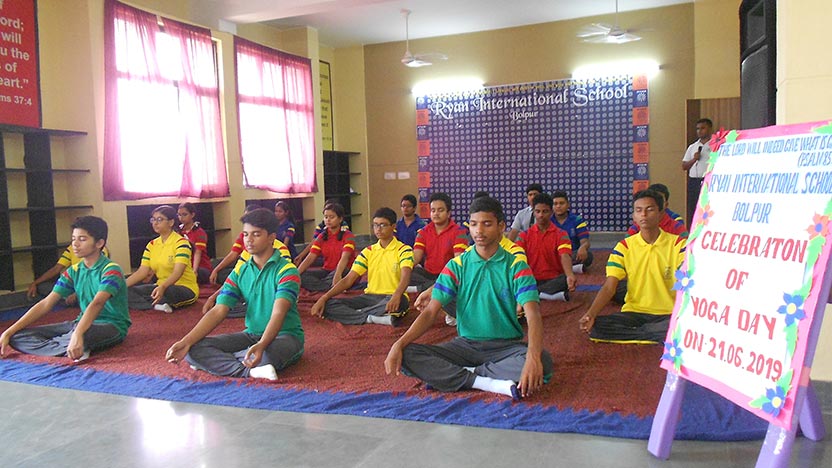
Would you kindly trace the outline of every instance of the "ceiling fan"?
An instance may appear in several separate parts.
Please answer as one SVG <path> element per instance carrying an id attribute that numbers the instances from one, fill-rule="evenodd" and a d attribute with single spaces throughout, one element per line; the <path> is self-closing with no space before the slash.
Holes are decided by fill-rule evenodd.
<path id="1" fill-rule="evenodd" d="M 603 23 L 594 23 L 581 28 L 577 34 L 577 37 L 582 39 L 582 42 L 592 43 L 613 44 L 621 44 L 641 40 L 640 36 L 634 34 L 634 30 L 627 30 L 619 27 L 618 18 L 618 0 L 616 0 L 615 13 L 615 24 L 611 25 Z"/>
<path id="2" fill-rule="evenodd" d="M 432 65 L 434 60 L 447 60 L 447 55 L 439 53 L 431 53 L 413 54 L 409 48 L 409 18 L 411 11 L 407 9 L 402 9 L 401 12 L 405 19 L 406 27 L 406 51 L 401 61 L 405 66 L 413 68 L 428 66 Z"/>

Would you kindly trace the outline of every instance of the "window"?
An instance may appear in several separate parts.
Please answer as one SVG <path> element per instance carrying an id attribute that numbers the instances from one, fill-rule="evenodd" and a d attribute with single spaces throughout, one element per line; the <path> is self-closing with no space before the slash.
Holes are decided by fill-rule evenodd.
<path id="1" fill-rule="evenodd" d="M 164 196 L 187 196 L 203 198 L 229 195 L 221 127 L 216 57 L 210 31 L 156 16 L 111 0 L 107 0 L 105 8 L 105 99 L 104 200 L 122 200 Z"/>
<path id="2" fill-rule="evenodd" d="M 309 193 L 317 190 L 315 172 L 314 101 L 312 89 L 311 63 L 309 59 L 281 52 L 235 37 L 238 112 L 241 155 L 245 185 L 280 193 Z"/>

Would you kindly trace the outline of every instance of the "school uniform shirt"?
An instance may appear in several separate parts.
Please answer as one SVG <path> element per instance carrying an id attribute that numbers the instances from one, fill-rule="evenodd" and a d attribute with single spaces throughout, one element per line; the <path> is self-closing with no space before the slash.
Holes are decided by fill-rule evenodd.
<path id="1" fill-rule="evenodd" d="M 532 225 L 529 229 L 521 233 L 517 243 L 520 247 L 524 248 L 529 259 L 529 264 L 537 281 L 547 281 L 565 273 L 561 260 L 561 255 L 565 254 L 571 257 L 572 253 L 572 245 L 567 233 L 551 223 L 544 232 L 537 224 Z"/>
<path id="2" fill-rule="evenodd" d="M 161 284 L 172 274 L 175 264 L 182 264 L 187 265 L 182 274 L 175 284 L 190 289 L 197 297 L 199 293 L 196 276 L 192 268 L 191 249 L 189 241 L 176 232 L 172 232 L 164 242 L 160 236 L 148 243 L 142 255 L 141 266 L 147 266 L 153 270 L 157 277 L 157 285 Z"/>
<path id="3" fill-rule="evenodd" d="M 102 254 L 94 265 L 88 268 L 82 261 L 72 265 L 60 275 L 52 291 L 65 298 L 75 292 L 81 311 L 75 321 L 79 321 L 96 294 L 103 291 L 111 295 L 94 321 L 94 323 L 114 325 L 122 338 L 126 335 L 131 323 L 128 307 L 127 290 L 122 269 L 119 265 Z"/>
<path id="4" fill-rule="evenodd" d="M 582 239 L 589 239 L 588 223 L 579 215 L 567 210 L 567 216 L 563 223 L 560 223 L 554 214 L 551 218 L 552 222 L 559 228 L 567 233 L 571 242 L 573 251 L 577 251 L 580 247 L 580 243 Z"/>
<path id="5" fill-rule="evenodd" d="M 408 226 L 404 218 L 398 220 L 395 227 L 395 236 L 403 243 L 413 248 L 418 231 L 423 228 L 426 224 L 425 220 L 416 215 L 414 221 Z"/>
<path id="6" fill-rule="evenodd" d="M 284 222 L 279 225 L 277 229 L 277 239 L 281 241 L 288 239 L 288 244 L 284 243 L 284 244 L 288 249 L 293 259 L 297 254 L 294 244 L 294 239 L 296 230 L 293 222 L 287 218 Z"/>
<path id="7" fill-rule="evenodd" d="M 198 268 L 204 268 L 210 271 L 212 268 L 210 258 L 207 251 L 207 234 L 204 229 L 200 227 L 198 223 L 195 223 L 193 227 L 188 231 L 184 230 L 182 225 L 179 226 L 179 233 L 188 239 L 192 246 L 194 253 L 197 249 L 202 252 Z"/>
<path id="8" fill-rule="evenodd" d="M 319 234 L 323 232 L 326 228 L 325 221 L 321 221 L 316 227 L 313 233 L 313 240 L 317 238 Z M 345 231 L 350 230 L 348 223 L 343 219 L 340 225 L 341 231 Z"/>
<path id="9" fill-rule="evenodd" d="M 413 253 L 412 248 L 394 237 L 386 247 L 382 247 L 380 242 L 371 245 L 362 250 L 353 263 L 351 270 L 361 276 L 367 273 L 368 277 L 368 287 L 364 289 L 365 294 L 391 295 L 395 292 L 399 285 L 401 278 L 401 269 L 413 267 Z"/>
<path id="10" fill-rule="evenodd" d="M 533 209 L 531 206 L 527 206 L 519 211 L 515 216 L 512 224 L 510 228 L 521 232 L 527 230 L 533 222 Z"/>
<path id="11" fill-rule="evenodd" d="M 686 239 L 688 236 L 688 232 L 685 224 L 681 217 L 675 219 L 665 212 L 662 217 L 659 223 L 659 227 L 662 231 L 679 236 Z M 640 227 L 636 224 L 632 224 L 627 233 L 629 237 L 640 232 Z"/>
<path id="12" fill-rule="evenodd" d="M 465 251 L 469 243 L 469 238 L 466 230 L 450 220 L 448 225 L 441 233 L 437 233 L 436 226 L 432 221 L 418 232 L 414 243 L 413 250 L 422 250 L 424 254 L 424 270 L 433 275 L 441 273 L 447 262 L 456 255 Z"/>
<path id="13" fill-rule="evenodd" d="M 454 300 L 457 300 L 457 329 L 459 336 L 473 340 L 522 339 L 523 331 L 516 314 L 516 304 L 524 305 L 528 302 L 539 302 L 538 292 L 534 276 L 527 263 L 500 247 L 492 257 L 485 261 L 474 249 L 468 250 L 458 257 L 453 258 L 445 267 L 435 283 L 432 296 L 444 306 Z"/>
<path id="14" fill-rule="evenodd" d="M 324 261 L 323 270 L 332 271 L 336 270 L 339 261 L 344 252 L 349 252 L 351 256 L 350 261 L 346 267 L 349 268 L 355 256 L 355 239 L 353 233 L 348 230 L 343 230 L 339 233 L 328 233 L 323 232 L 316 237 L 311 247 L 310 252 L 323 257 Z"/>
<path id="15" fill-rule="evenodd" d="M 300 276 L 295 266 L 275 250 L 261 270 L 253 261 L 238 263 L 224 283 L 217 299 L 217 303 L 233 308 L 239 301 L 244 301 L 248 304 L 245 319 L 245 332 L 262 336 L 271 317 L 275 300 L 284 299 L 290 302 L 290 307 L 278 335 L 291 335 L 304 343 L 304 334 L 297 308 L 297 299 L 300 287 Z"/>
<path id="16" fill-rule="evenodd" d="M 672 313 L 676 295 L 672 288 L 675 281 L 675 272 L 683 262 L 686 246 L 686 239 L 660 230 L 660 235 L 653 244 L 648 244 L 640 234 L 630 236 L 619 242 L 611 253 L 606 268 L 606 275 L 615 277 L 621 280 L 627 278 L 627 292 L 621 312 L 636 312 L 657 315 L 667 315 Z"/>
<path id="17" fill-rule="evenodd" d="M 56 263 L 61 265 L 65 268 L 69 268 L 71 266 L 76 264 L 82 260 L 75 255 L 71 248 L 70 244 L 65 250 L 60 257 Z M 109 251 L 105 245 L 102 250 L 102 254 L 109 257 Z"/>

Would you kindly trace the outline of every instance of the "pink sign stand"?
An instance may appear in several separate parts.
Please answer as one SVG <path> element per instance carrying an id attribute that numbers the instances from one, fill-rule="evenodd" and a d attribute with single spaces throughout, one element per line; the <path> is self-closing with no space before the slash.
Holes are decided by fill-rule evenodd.
<path id="1" fill-rule="evenodd" d="M 652 427 L 647 450 L 661 460 L 669 457 L 688 381 L 705 386 L 770 423 L 756 466 L 760 468 L 787 468 L 798 427 L 809 440 L 822 440 L 826 433 L 818 400 L 809 378 L 832 281 L 832 275 L 826 275 L 832 264 L 832 123 L 813 123 L 716 133 L 710 143 L 712 150 L 709 168 L 691 228 L 686 261 L 676 274 L 677 297 L 661 366 L 669 371 Z M 769 245 L 789 245 L 776 256 Z"/>

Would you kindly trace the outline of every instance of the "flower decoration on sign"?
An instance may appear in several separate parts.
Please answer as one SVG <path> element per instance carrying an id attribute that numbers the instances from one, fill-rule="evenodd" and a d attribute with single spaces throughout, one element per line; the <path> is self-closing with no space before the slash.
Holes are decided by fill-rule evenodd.
<path id="1" fill-rule="evenodd" d="M 818 236 L 825 237 L 827 236 L 828 232 L 829 217 L 821 215 L 816 213 L 813 217 L 811 225 L 806 229 L 809 234 L 811 240 Z"/>
<path id="2" fill-rule="evenodd" d="M 721 127 L 718 131 L 714 132 L 709 143 L 708 143 L 712 152 L 717 152 L 722 144 L 726 142 L 726 138 L 730 132 Z"/>
<path id="3" fill-rule="evenodd" d="M 689 276 L 688 272 L 684 271 L 680 269 L 675 272 L 676 281 L 673 287 L 673 289 L 678 291 L 685 292 L 694 285 L 694 280 Z"/>
<path id="4" fill-rule="evenodd" d="M 779 387 L 766 389 L 766 400 L 761 407 L 763 411 L 777 417 L 784 406 L 786 401 L 784 391 Z"/>
<path id="5" fill-rule="evenodd" d="M 781 411 L 791 404 L 787 396 L 790 390 L 793 371 L 791 369 L 778 380 L 773 388 L 766 388 L 764 396 L 761 396 L 749 403 L 751 407 L 760 409 L 764 412 L 771 415 L 776 418 L 780 415 Z"/>
<path id="6" fill-rule="evenodd" d="M 682 362 L 682 354 L 683 350 L 679 346 L 679 342 L 678 338 L 675 338 L 671 341 L 664 343 L 665 352 L 662 356 L 662 360 L 665 360 L 671 362 L 676 370 L 680 369 Z"/>
<path id="7" fill-rule="evenodd" d="M 786 326 L 790 326 L 797 321 L 802 320 L 806 315 L 802 307 L 804 302 L 804 298 L 797 294 L 793 295 L 786 293 L 784 293 L 783 297 L 785 304 L 780 306 L 777 311 L 785 316 L 785 320 Z"/>
<path id="8" fill-rule="evenodd" d="M 712 209 L 710 208 L 710 204 L 708 204 L 702 208 L 702 212 L 701 216 L 700 221 L 703 225 L 707 225 L 709 221 L 709 219 L 713 217 L 714 213 Z"/>

